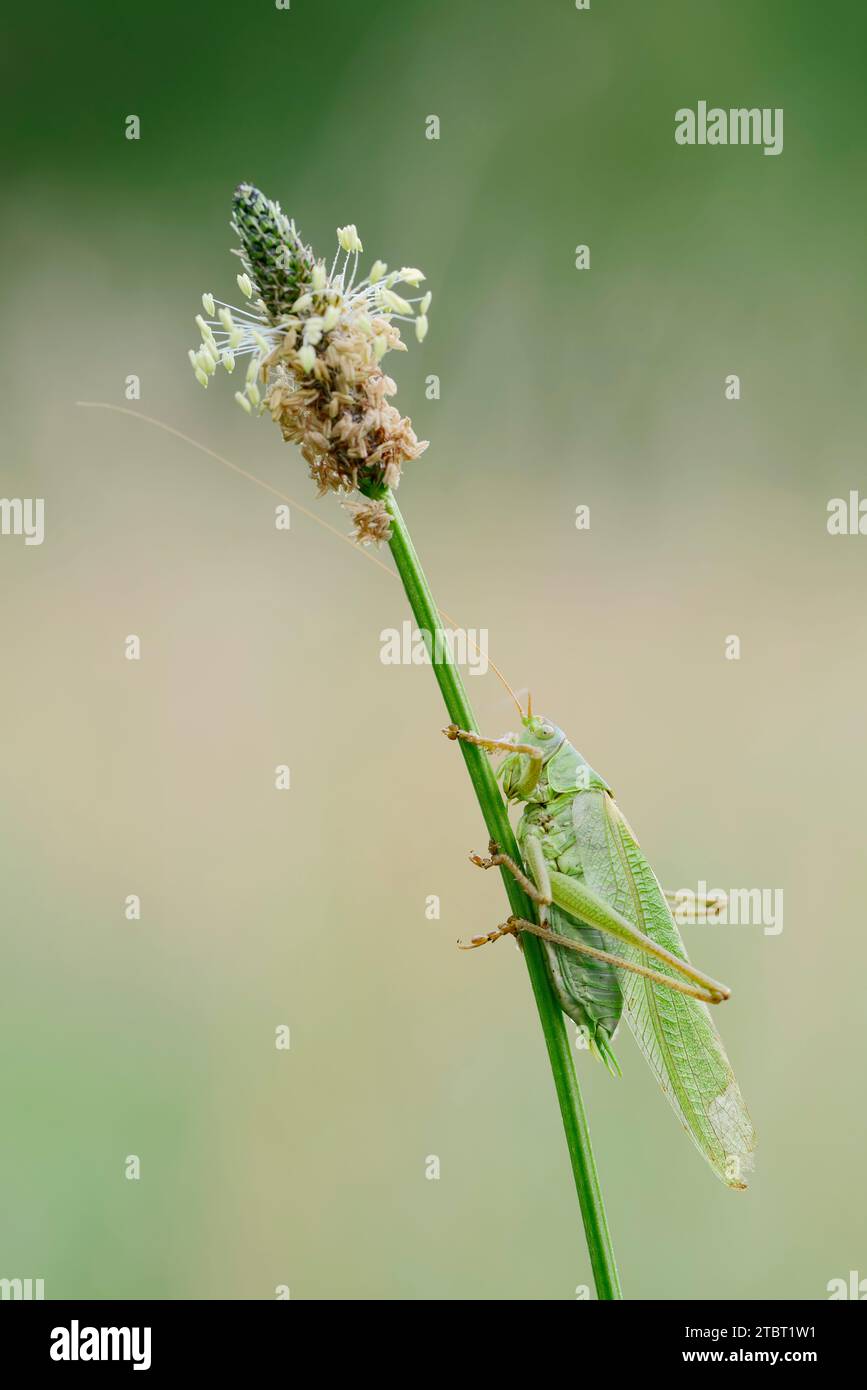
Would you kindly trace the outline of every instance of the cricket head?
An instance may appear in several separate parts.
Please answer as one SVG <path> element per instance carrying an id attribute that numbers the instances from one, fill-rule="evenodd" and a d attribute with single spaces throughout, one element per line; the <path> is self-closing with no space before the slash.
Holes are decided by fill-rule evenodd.
<path id="1" fill-rule="evenodd" d="M 604 791 L 613 796 L 610 786 L 587 762 L 569 740 L 564 731 L 547 718 L 533 713 L 532 702 L 529 698 L 526 714 L 521 710 L 521 732 L 507 737 L 514 745 L 514 751 L 508 754 L 498 770 L 507 800 L 545 802 L 562 793 Z"/>
<path id="2" fill-rule="evenodd" d="M 523 719 L 523 730 L 520 736 L 520 741 L 528 746 L 539 748 L 543 755 L 545 762 L 560 747 L 566 737 L 565 732 L 546 717 L 529 712 Z"/>
<path id="3" fill-rule="evenodd" d="M 526 749 L 538 749 L 541 757 L 534 756 L 527 752 L 517 750 L 507 756 L 499 770 L 502 774 L 504 795 L 510 800 L 528 800 L 534 796 L 540 781 L 542 770 L 565 741 L 565 733 L 557 726 L 543 716 L 533 714 L 531 702 L 528 701 L 528 711 L 522 718 L 522 729 L 515 739 L 515 743 Z"/>
<path id="4" fill-rule="evenodd" d="M 537 748 L 542 752 L 544 762 L 562 745 L 566 737 L 565 733 L 546 717 L 533 713 L 532 696 L 528 691 L 526 714 L 522 711 L 519 702 L 518 707 L 521 714 L 523 730 L 518 740 L 531 747 Z"/>

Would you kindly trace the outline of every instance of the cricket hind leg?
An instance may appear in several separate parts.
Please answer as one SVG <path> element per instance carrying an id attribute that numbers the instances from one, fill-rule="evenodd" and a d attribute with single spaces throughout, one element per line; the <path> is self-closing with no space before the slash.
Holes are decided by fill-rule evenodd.
<path id="1" fill-rule="evenodd" d="M 574 951 L 631 973 L 639 975 L 667 988 L 709 1004 L 720 1002 L 719 995 L 702 989 L 690 983 L 673 978 L 636 961 L 631 961 L 595 947 L 581 940 L 560 934 L 526 919 L 510 917 L 506 923 L 494 933 L 488 934 L 492 940 L 516 930 L 520 932 L 526 931 L 554 945 Z"/>
<path id="2" fill-rule="evenodd" d="M 547 918 L 546 908 L 555 903 L 579 922 L 619 939 L 668 965 L 686 978 L 680 980 L 637 962 L 633 962 L 553 933 L 546 937 L 554 943 L 584 953 L 708 1004 L 718 1004 L 730 996 L 728 988 L 656 944 L 613 910 L 586 887 L 567 875 L 558 872 L 552 877 L 539 838 L 528 834 L 522 848 L 532 877 L 532 882 L 509 856 L 502 854 L 494 841 L 490 843 L 488 857 L 471 854 L 471 861 L 482 868 L 503 867 L 512 874 L 530 898 L 541 907 L 543 918 Z M 521 928 L 542 935 L 536 924 L 524 923 Z"/>
<path id="3" fill-rule="evenodd" d="M 516 922 L 511 919 L 488 933 L 474 936 L 467 942 L 458 941 L 458 948 L 462 950 L 471 950 L 496 941 L 507 935 L 517 938 L 520 929 Z"/>
<path id="4" fill-rule="evenodd" d="M 567 874 L 555 872 L 550 875 L 553 903 L 580 923 L 590 926 L 672 969 L 684 981 L 691 982 L 688 989 L 671 976 L 642 967 L 636 970 L 636 964 L 618 961 L 622 968 L 633 970 L 682 993 L 691 994 L 703 1002 L 717 1004 L 730 997 L 730 989 L 646 935 L 585 883 Z"/>
<path id="5" fill-rule="evenodd" d="M 467 949 L 494 941 L 507 934 L 526 931 L 550 943 L 593 958 L 602 962 L 641 976 L 666 988 L 708 1004 L 718 1004 L 728 997 L 728 988 L 713 982 L 707 987 L 674 978 L 652 968 L 591 946 L 586 943 L 550 930 L 547 926 L 534 923 L 526 919 L 510 918 L 507 922 L 492 932 L 480 937 L 473 937 Z M 527 879 L 509 857 L 495 854 L 489 857 L 493 862 L 482 862 L 481 867 L 494 867 L 502 863 L 509 867 L 523 887 L 527 890 Z M 552 899 L 535 890 L 527 895 L 543 905 L 550 905 Z M 479 862 L 480 856 L 471 856 L 472 862 Z"/>

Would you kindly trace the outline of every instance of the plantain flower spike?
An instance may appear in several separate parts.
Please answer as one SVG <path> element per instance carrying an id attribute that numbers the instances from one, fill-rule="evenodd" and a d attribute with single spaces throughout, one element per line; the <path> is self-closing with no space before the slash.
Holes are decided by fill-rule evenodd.
<path id="1" fill-rule="evenodd" d="M 405 350 L 397 323 L 412 322 L 419 342 L 427 333 L 430 294 L 407 299 L 395 292 L 397 283 L 416 288 L 425 276 L 414 266 L 389 273 L 385 262 L 375 261 L 368 276 L 357 279 L 362 245 L 354 224 L 337 229 L 338 249 L 329 270 L 303 242 L 292 221 L 256 188 L 242 183 L 234 194 L 232 226 L 241 244 L 236 251 L 244 268 L 236 280 L 246 303 L 240 308 L 206 294 L 201 297 L 205 315 L 195 315 L 202 342 L 188 354 L 196 379 L 206 388 L 219 363 L 230 373 L 239 359 L 247 359 L 244 389 L 234 397 L 247 414 L 269 412 L 287 442 L 298 444 L 321 496 L 330 490 L 346 496 L 363 489 L 363 500 L 348 503 L 360 544 L 378 543 L 389 538 L 389 518 L 383 502 L 367 497 L 369 489 L 398 486 L 403 464 L 418 457 L 428 447 L 389 401 L 397 387 L 380 365 L 387 351 Z"/>

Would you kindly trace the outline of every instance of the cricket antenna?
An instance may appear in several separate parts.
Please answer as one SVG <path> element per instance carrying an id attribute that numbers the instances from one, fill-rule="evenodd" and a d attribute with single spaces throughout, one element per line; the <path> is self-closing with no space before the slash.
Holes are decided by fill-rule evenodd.
<path id="1" fill-rule="evenodd" d="M 495 661 L 490 657 L 488 652 L 485 652 L 486 659 L 488 659 L 488 665 L 495 675 L 497 679 L 509 692 L 511 699 L 514 703 L 514 707 L 521 716 L 521 723 L 524 723 L 524 711 L 521 707 L 521 702 L 511 686 Z M 452 624 L 452 627 L 457 627 L 457 623 L 449 613 L 444 609 L 436 609 L 440 617 L 445 617 L 446 623 Z M 467 640 L 470 644 L 472 651 L 477 652 L 480 657 L 482 654 L 477 642 L 472 641 L 470 634 L 467 634 Z M 369 559 L 375 559 L 371 555 Z"/>
<path id="2" fill-rule="evenodd" d="M 528 719 L 532 718 L 532 696 L 528 691 L 527 718 Z"/>
<path id="3" fill-rule="evenodd" d="M 129 416 L 155 426 L 192 446 L 290 505 L 342 541 L 352 546 L 354 550 L 396 580 L 397 574 L 376 557 L 365 550 L 361 550 L 350 536 L 338 530 L 323 518 L 291 497 L 179 430 L 161 420 L 113 403 L 98 401 L 76 401 L 77 406 L 88 408 L 100 408 Z M 485 653 L 488 663 L 512 699 L 523 722 L 525 717 L 524 712 L 516 694 L 495 662 Z M 441 616 L 453 626 L 458 626 L 445 610 L 437 609 Z M 478 654 L 482 654 L 478 645 L 469 638 L 470 644 Z"/>
<path id="4" fill-rule="evenodd" d="M 523 709 L 517 696 L 513 689 L 493 660 L 488 656 L 489 665 L 501 682 L 510 696 L 516 707 L 523 724 L 525 717 Z M 530 713 L 529 705 L 529 696 L 527 718 Z"/>

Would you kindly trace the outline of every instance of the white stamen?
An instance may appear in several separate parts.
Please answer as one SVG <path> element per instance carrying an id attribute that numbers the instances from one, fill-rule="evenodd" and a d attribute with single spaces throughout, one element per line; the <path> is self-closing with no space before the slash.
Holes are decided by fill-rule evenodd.
<path id="1" fill-rule="evenodd" d="M 412 307 L 408 302 L 392 291 L 388 289 L 382 289 L 380 293 L 381 301 L 397 314 L 410 316 L 414 313 Z"/>

